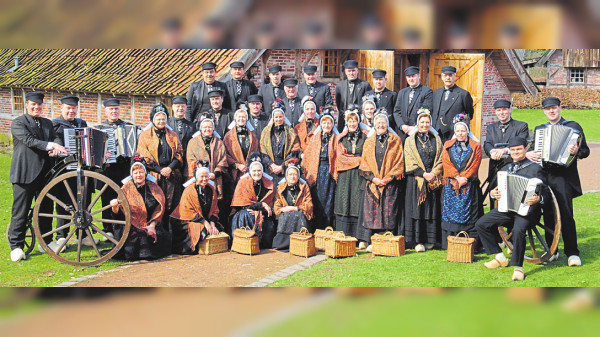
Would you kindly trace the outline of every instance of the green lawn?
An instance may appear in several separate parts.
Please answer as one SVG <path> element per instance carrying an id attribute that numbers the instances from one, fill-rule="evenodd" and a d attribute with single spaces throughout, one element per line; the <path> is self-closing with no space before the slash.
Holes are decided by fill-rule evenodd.
<path id="1" fill-rule="evenodd" d="M 600 110 L 576 110 L 562 109 L 562 116 L 566 119 L 578 122 L 583 128 L 587 141 L 600 142 L 600 128 L 598 124 L 600 120 Z M 512 115 L 514 119 L 527 122 L 530 129 L 530 136 L 533 136 L 533 129 L 538 125 L 546 123 L 547 119 L 542 109 L 514 109 Z"/>

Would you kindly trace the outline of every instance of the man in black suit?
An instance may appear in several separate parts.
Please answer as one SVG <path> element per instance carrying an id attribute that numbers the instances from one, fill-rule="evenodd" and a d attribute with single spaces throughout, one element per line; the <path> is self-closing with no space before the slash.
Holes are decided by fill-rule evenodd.
<path id="1" fill-rule="evenodd" d="M 337 83 L 335 96 L 336 98 L 336 103 L 338 110 L 338 122 L 337 124 L 339 132 L 342 132 L 345 126 L 344 112 L 345 112 L 350 104 L 362 105 L 362 98 L 366 93 L 368 91 L 372 89 L 369 83 L 358 78 L 358 62 L 354 60 L 346 60 L 343 65 L 347 79 Z"/>
<path id="2" fill-rule="evenodd" d="M 442 71 L 441 78 L 444 83 L 444 87 L 436 90 L 433 94 L 433 98 L 432 125 L 440 134 L 442 142 L 449 140 L 453 136 L 452 121 L 455 116 L 461 113 L 468 116 L 471 121 L 474 115 L 473 100 L 470 93 L 456 85 L 456 68 L 453 66 L 443 66 Z"/>
<path id="3" fill-rule="evenodd" d="M 298 94 L 298 80 L 295 78 L 290 78 L 283 81 L 284 89 L 286 97 L 283 99 L 285 107 L 285 115 L 292 125 L 295 126 L 299 123 L 299 119 L 303 111 L 301 106 L 302 102 Z"/>
<path id="4" fill-rule="evenodd" d="M 249 95 L 258 94 L 258 90 L 254 82 L 244 78 L 244 68 L 245 66 L 243 62 L 236 61 L 230 64 L 230 73 L 232 78 L 226 82 L 230 105 L 226 107 L 235 112 L 238 108 L 237 104 L 241 102 L 246 102 Z"/>
<path id="5" fill-rule="evenodd" d="M 329 85 L 317 80 L 317 66 L 311 65 L 306 65 L 303 69 L 303 75 L 305 82 L 298 85 L 298 97 L 302 99 L 307 96 L 313 97 L 311 99 L 316 105 L 316 111 L 319 112 L 321 107 L 326 106 L 333 105 L 333 101 L 331 91 Z"/>
<path id="6" fill-rule="evenodd" d="M 420 83 L 420 71 L 418 67 L 414 66 L 410 66 L 404 70 L 406 79 L 409 86 L 399 91 L 393 113 L 394 120 L 399 134 L 403 141 L 408 137 L 408 135 L 416 125 L 417 111 L 421 108 L 426 108 L 431 112 L 433 104 L 433 93 L 432 89 Z"/>
<path id="7" fill-rule="evenodd" d="M 26 232 L 28 214 L 33 200 L 45 186 L 45 175 L 50 169 L 53 162 L 49 156 L 68 152 L 65 148 L 59 144 L 60 140 L 55 134 L 51 120 L 41 117 L 44 97 L 43 92 L 31 92 L 26 94 L 26 113 L 14 119 L 11 125 L 11 131 L 13 139 L 13 153 L 11 161 L 10 181 L 13 185 L 13 201 L 11 219 L 8 236 L 11 252 L 11 260 L 17 262 L 27 257 L 23 250 Z M 52 219 L 41 217 L 39 223 L 41 233 L 45 233 L 51 230 Z M 49 198 L 40 207 L 40 211 L 44 213 L 52 213 L 52 203 Z M 58 247 L 50 235 L 43 239 L 51 249 L 57 249 Z"/>
<path id="8" fill-rule="evenodd" d="M 202 73 L 203 79 L 197 82 L 193 82 L 190 86 L 190 88 L 187 94 L 187 102 L 186 119 L 196 123 L 200 114 L 209 110 L 211 106 L 208 94 L 210 92 L 217 89 L 223 91 L 225 100 L 224 106 L 230 106 L 228 93 L 226 84 L 216 80 L 216 64 L 212 62 L 207 62 L 202 65 Z"/>
<path id="9" fill-rule="evenodd" d="M 208 93 L 209 98 L 211 107 L 207 112 L 202 115 L 206 114 L 210 115 L 210 117 L 214 122 L 214 129 L 219 135 L 222 140 L 228 130 L 229 125 L 234 119 L 232 111 L 223 107 L 224 101 L 224 92 L 218 89 L 216 89 Z"/>
<path id="10" fill-rule="evenodd" d="M 264 112 L 262 108 L 262 97 L 259 95 L 250 95 L 248 98 L 249 118 L 248 120 L 254 128 L 254 132 L 257 137 L 258 141 L 260 141 L 263 129 L 269 124 L 270 118 Z"/>
<path id="11" fill-rule="evenodd" d="M 547 97 L 542 102 L 545 114 L 549 122 L 536 127 L 535 130 L 543 128 L 550 124 L 555 125 L 563 125 L 577 130 L 582 134 L 581 143 L 573 145 L 569 147 L 569 153 L 577 158 L 567 167 L 555 165 L 547 162 L 543 162 L 543 170 L 548 174 L 548 184 L 553 191 L 558 203 L 562 227 L 562 236 L 564 244 L 564 253 L 568 256 L 568 266 L 581 266 L 580 253 L 578 249 L 575 221 L 573 215 L 573 199 L 582 195 L 582 190 L 577 167 L 577 159 L 583 159 L 588 157 L 590 153 L 582 127 L 577 122 L 565 120 L 561 115 L 562 110 L 559 98 L 555 97 Z M 550 203 L 544 207 L 544 224 L 555 224 L 554 210 Z M 531 151 L 527 153 L 528 159 L 536 163 L 541 155 L 536 151 Z M 547 235 L 547 239 L 550 243 L 552 241 Z M 559 257 L 555 253 L 554 260 Z"/>
<path id="12" fill-rule="evenodd" d="M 182 144 L 184 157 L 187 149 L 187 145 L 196 131 L 196 124 L 191 121 L 187 120 L 185 117 L 187 102 L 186 98 L 182 96 L 175 96 L 172 100 L 172 117 L 169 118 L 167 123 L 177 134 Z"/>
<path id="13" fill-rule="evenodd" d="M 512 227 L 512 236 L 513 250 L 510 265 L 515 267 L 512 278 L 516 281 L 525 279 L 523 264 L 526 242 L 526 230 L 538 224 L 541 215 L 540 208 L 548 198 L 547 190 L 545 186 L 547 182 L 545 173 L 540 167 L 526 158 L 527 139 L 515 135 L 509 142 L 510 154 L 514 161 L 500 170 L 523 177 L 540 179 L 545 185 L 530 198 L 525 199 L 526 203 L 531 206 L 526 217 L 511 211 L 499 213 L 498 209 L 493 209 L 478 220 L 475 226 L 478 234 L 487 254 L 495 254 L 494 259 L 484 264 L 487 268 L 494 269 L 508 266 L 509 262 L 498 245 L 496 239 L 499 225 Z M 504 197 L 497 188 L 490 193 L 494 198 L 499 199 Z"/>
<path id="14" fill-rule="evenodd" d="M 268 74 L 270 81 L 269 83 L 261 85 L 259 91 L 259 95 L 263 96 L 263 108 L 266 114 L 270 117 L 272 110 L 272 105 L 274 101 L 278 98 L 283 99 L 285 96 L 283 83 L 281 82 L 282 74 L 282 67 L 279 65 L 273 65 L 268 68 Z"/>
<path id="15" fill-rule="evenodd" d="M 393 110 L 396 103 L 397 94 L 393 91 L 386 88 L 387 79 L 386 76 L 387 72 L 385 70 L 377 69 L 372 72 L 373 80 L 373 89 L 366 92 L 365 95 L 371 95 L 375 97 L 375 102 L 378 109 L 384 108 L 388 115 L 390 122 L 390 127 L 395 128 L 395 123 L 392 117 Z"/>

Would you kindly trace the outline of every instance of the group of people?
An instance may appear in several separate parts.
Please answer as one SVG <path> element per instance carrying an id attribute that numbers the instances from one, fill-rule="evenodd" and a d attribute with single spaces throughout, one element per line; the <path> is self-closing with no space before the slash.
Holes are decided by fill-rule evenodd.
<path id="1" fill-rule="evenodd" d="M 153 259 L 170 254 L 195 254 L 206 237 L 223 232 L 231 234 L 238 228 L 252 227 L 259 236 L 261 248 L 288 249 L 290 234 L 306 226 L 311 231 L 331 226 L 358 239 L 359 249 L 370 249 L 371 235 L 388 231 L 404 236 L 408 246 L 419 252 L 447 247 L 446 237 L 466 230 L 488 254 L 497 254 L 485 267 L 492 268 L 509 265 L 499 245 L 498 225 L 512 227 L 514 280 L 524 279 L 523 260 L 526 229 L 538 222 L 543 207 L 546 224 L 554 216 L 546 189 L 525 201 L 532 206 L 528 216 L 492 211 L 483 215 L 483 198 L 478 173 L 484 151 L 490 158 L 490 201 L 501 198 L 494 178 L 499 170 L 528 177 L 537 177 L 552 189 L 558 200 L 568 265 L 580 265 L 572 202 L 581 193 L 576 160 L 568 168 L 536 165 L 539 154 L 528 149 L 528 124 L 511 119 L 511 101 L 500 99 L 493 104 L 499 121 L 489 125 L 483 146 L 470 130 L 470 120 L 474 117 L 473 100 L 469 92 L 456 85 L 456 68 L 448 65 L 441 68 L 444 87 L 434 91 L 420 83 L 420 69 L 412 65 L 403 71 L 409 86 L 396 93 L 386 88 L 386 71 L 373 70 L 373 85 L 358 78 L 358 62 L 350 59 L 343 64 L 346 79 L 336 85 L 334 106 L 330 86 L 317 80 L 317 66 L 308 65 L 303 68 L 303 84 L 293 77 L 282 80 L 282 68 L 278 65 L 269 66 L 269 82 L 258 88 L 244 77 L 244 63 L 234 61 L 230 66 L 231 79 L 225 83 L 216 80 L 216 63 L 208 62 L 202 65 L 203 80 L 191 84 L 187 97 L 173 97 L 170 118 L 167 106 L 159 102 L 150 112 L 150 121 L 138 138 L 136 155 L 132 158 L 119 157 L 115 163 L 102 167 L 106 176 L 123 185 L 122 189 L 130 206 L 133 225 L 126 242 L 117 257 L 129 260 Z M 61 116 L 51 122 L 40 116 L 44 93 L 34 92 L 26 95 L 26 113 L 13 121 L 14 152 L 11 169 L 11 180 L 15 197 L 9 236 L 12 261 L 24 259 L 23 246 L 28 206 L 40 189 L 41 172 L 52 163 L 47 155 L 68 152 L 63 146 L 63 128 L 86 126 L 85 122 L 77 118 L 77 97 L 69 96 L 62 99 Z M 559 98 L 549 97 L 542 102 L 549 124 L 563 124 L 583 132 L 578 123 L 562 119 Z M 100 127 L 115 128 L 126 123 L 120 119 L 120 103 L 115 97 L 104 101 L 106 119 Z M 103 218 L 123 218 L 122 202 L 113 194 L 102 194 Z M 582 141 L 568 150 L 581 159 L 590 155 L 584 135 Z M 50 249 L 64 248 L 64 237 L 58 236 L 55 242 L 51 236 L 44 237 Z M 105 232 L 113 238 L 121 238 L 122 229 L 105 227 Z M 50 231 L 51 223 L 39 223 L 42 231 Z M 86 244 L 94 244 L 92 237 L 85 237 Z"/>

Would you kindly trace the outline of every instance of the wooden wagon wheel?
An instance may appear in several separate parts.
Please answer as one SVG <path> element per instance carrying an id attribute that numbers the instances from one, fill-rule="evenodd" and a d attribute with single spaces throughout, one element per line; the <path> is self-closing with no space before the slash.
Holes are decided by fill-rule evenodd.
<path id="1" fill-rule="evenodd" d="M 31 217 L 31 213 L 30 211 L 30 216 L 27 218 L 29 219 L 27 223 L 26 230 L 24 245 L 23 250 L 26 255 L 29 255 L 33 250 L 35 246 L 36 242 L 36 238 L 32 225 Z M 6 237 L 8 240 L 8 235 L 10 227 L 10 223 L 7 227 L 6 233 Z"/>
<path id="2" fill-rule="evenodd" d="M 115 255 L 125 243 L 130 229 L 131 219 L 129 205 L 124 194 L 118 185 L 102 174 L 82 169 L 84 190 L 81 194 L 84 199 L 83 203 L 84 207 L 79 208 L 76 191 L 73 191 L 69 185 L 69 181 L 77 180 L 77 171 L 72 171 L 62 174 L 51 180 L 48 184 L 40 193 L 33 211 L 33 226 L 38 240 L 45 251 L 56 260 L 65 263 L 78 266 L 89 266 L 101 263 Z M 101 196 L 108 189 L 112 189 L 118 196 L 125 216 L 125 220 L 102 219 L 102 212 L 110 208 L 110 204 L 97 210 L 93 210 L 95 204 L 99 201 Z M 69 230 L 65 243 L 58 248 L 59 252 L 75 235 L 76 247 L 76 253 L 68 250 L 61 253 L 56 253 L 48 247 L 43 238 L 65 229 Z M 98 233 L 112 244 L 106 254 L 100 252 L 99 247 L 91 239 L 92 249 L 82 246 L 82 241 L 86 234 L 91 237 L 93 232 Z M 44 234 L 39 231 L 39 218 L 62 219 L 69 222 Z M 40 206 L 45 199 L 49 199 L 70 213 L 70 215 L 62 215 L 57 213 L 54 206 L 52 213 L 40 213 Z M 106 235 L 100 225 L 106 223 L 115 226 L 123 226 L 123 233 L 119 240 Z M 103 187 L 91 200 L 87 200 L 85 188 L 94 188 L 94 179 L 103 183 Z M 60 200 L 54 195 L 57 190 L 56 185 L 63 185 L 68 195 L 67 200 Z"/>
<path id="3" fill-rule="evenodd" d="M 530 263 L 539 264 L 547 262 L 553 254 L 557 251 L 561 233 L 561 219 L 557 201 L 551 188 L 548 188 L 552 197 L 553 207 L 554 205 L 555 223 L 553 227 L 546 226 L 540 223 L 527 230 L 527 235 L 531 252 L 531 256 L 525 255 L 524 259 Z M 513 233 L 507 234 L 503 226 L 499 226 L 498 229 L 502 239 L 509 249 L 513 250 L 512 244 L 509 240 Z M 546 232 L 553 236 L 552 243 L 548 247 L 545 237 Z M 539 244 L 536 247 L 536 237 Z"/>

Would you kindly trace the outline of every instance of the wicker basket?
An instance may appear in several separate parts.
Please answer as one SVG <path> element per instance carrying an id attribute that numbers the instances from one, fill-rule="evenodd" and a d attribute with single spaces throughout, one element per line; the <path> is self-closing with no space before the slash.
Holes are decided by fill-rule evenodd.
<path id="1" fill-rule="evenodd" d="M 229 235 L 224 232 L 220 232 L 219 234 L 215 235 L 210 235 L 200 242 L 199 247 L 199 255 L 210 255 L 225 252 L 228 250 L 228 245 Z"/>
<path id="2" fill-rule="evenodd" d="M 325 250 L 325 239 L 329 237 L 333 237 L 339 233 L 344 233 L 341 231 L 334 231 L 332 227 L 328 226 L 324 230 L 318 229 L 315 231 L 315 246 L 317 250 Z"/>
<path id="3" fill-rule="evenodd" d="M 405 254 L 405 240 L 404 236 L 393 236 L 393 234 L 389 231 L 384 234 L 376 234 L 371 237 L 372 245 L 372 253 L 375 257 L 375 255 L 388 256 L 400 256 Z"/>
<path id="4" fill-rule="evenodd" d="M 464 231 L 460 231 L 456 236 L 448 236 L 447 239 L 448 243 L 447 256 L 447 261 L 453 262 L 472 263 L 474 255 L 474 245 L 475 239 L 469 237 L 468 233 Z"/>
<path id="5" fill-rule="evenodd" d="M 290 235 L 290 243 L 289 250 L 290 254 L 304 257 L 308 257 L 316 255 L 315 239 L 314 235 L 308 232 L 307 228 L 303 227 L 299 232 L 295 232 Z"/>
<path id="6" fill-rule="evenodd" d="M 345 236 L 346 235 L 342 232 L 337 234 L 333 237 L 329 237 L 325 239 L 325 255 L 329 257 L 335 258 L 342 257 L 349 257 L 356 256 L 356 245 L 357 239 L 353 237 Z"/>
<path id="7" fill-rule="evenodd" d="M 258 236 L 256 236 L 255 231 L 248 227 L 235 229 L 233 235 L 233 241 L 232 245 L 231 250 L 242 254 L 252 255 L 256 255 L 260 252 L 259 241 Z"/>

